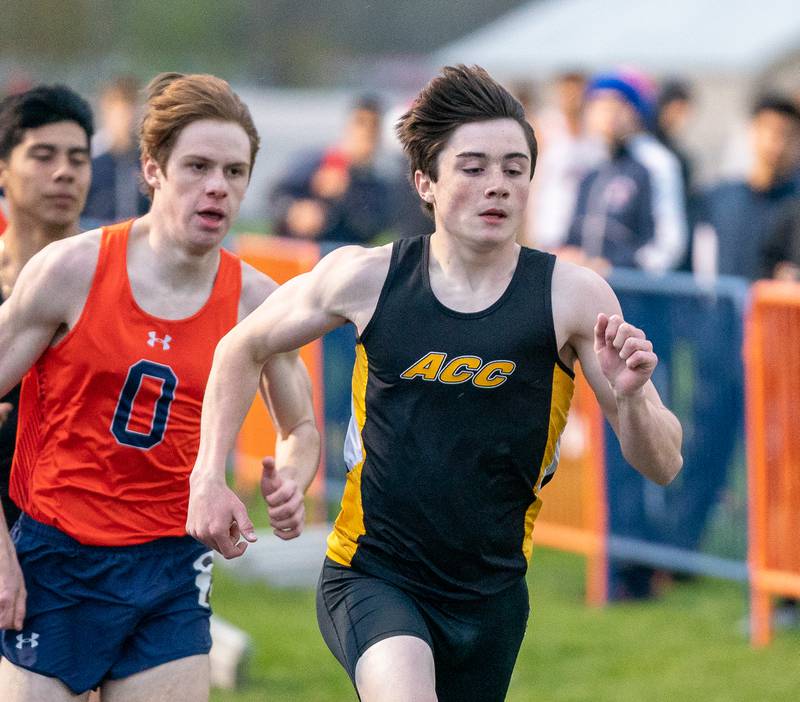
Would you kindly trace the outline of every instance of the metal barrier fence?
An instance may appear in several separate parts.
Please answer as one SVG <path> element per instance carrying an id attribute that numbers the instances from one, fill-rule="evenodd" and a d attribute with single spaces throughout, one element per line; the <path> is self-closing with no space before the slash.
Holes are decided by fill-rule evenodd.
<path id="1" fill-rule="evenodd" d="M 658 278 L 633 271 L 616 271 L 609 281 L 619 298 L 626 320 L 645 330 L 660 358 L 653 380 L 665 403 L 676 413 L 683 427 L 684 468 L 672 485 L 662 488 L 646 480 L 626 463 L 611 429 L 606 425 L 606 484 L 609 513 L 608 553 L 612 563 L 610 591 L 615 596 L 615 577 L 631 563 L 672 571 L 746 580 L 747 506 L 744 453 L 742 336 L 747 284 L 736 278 L 720 278 L 712 287 L 698 286 L 691 275 L 678 273 Z"/>
<path id="2" fill-rule="evenodd" d="M 721 278 L 711 286 L 698 286 L 691 275 L 678 273 L 656 278 L 633 271 L 616 271 L 609 280 L 620 300 L 626 319 L 645 330 L 661 360 L 653 379 L 666 404 L 678 415 L 684 429 L 684 468 L 676 481 L 665 489 L 648 482 L 624 462 L 618 443 L 579 373 L 569 421 L 563 438 L 561 464 L 555 478 L 542 492 L 543 507 L 534 532 L 534 542 L 587 555 L 587 601 L 598 605 L 617 595 L 617 577 L 629 565 L 748 581 L 748 501 L 753 508 L 749 557 L 753 589 L 753 641 L 765 642 L 764 616 L 768 621 L 770 594 L 800 596 L 800 549 L 795 544 L 800 506 L 800 481 L 796 468 L 800 453 L 800 435 L 791 424 L 799 411 L 793 389 L 800 388 L 800 369 L 786 359 L 800 344 L 800 309 L 795 286 L 781 288 L 779 312 L 770 312 L 775 298 L 758 292 L 748 328 L 748 372 L 751 481 L 749 501 L 745 453 L 743 335 L 749 286 L 741 279 Z M 334 512 L 345 482 L 342 447 L 350 414 L 350 385 L 354 354 L 354 331 L 347 325 L 302 351 L 314 384 L 318 421 L 324 435 L 323 468 L 312 492 Z M 237 248 L 244 258 L 280 282 L 308 269 L 333 246 L 240 236 Z M 243 427 L 236 464 L 237 479 L 251 484 L 260 471 L 260 457 L 272 450 L 274 434 L 258 401 Z M 786 351 L 778 355 L 764 353 L 776 337 L 784 340 Z"/>
<path id="3" fill-rule="evenodd" d="M 626 319 L 645 330 L 661 360 L 653 379 L 664 401 L 677 413 L 684 430 L 684 469 L 674 484 L 664 488 L 647 481 L 624 460 L 617 440 L 585 383 L 579 383 L 563 440 L 562 461 L 555 479 L 543 490 L 543 507 L 534 532 L 537 543 L 587 555 L 587 600 L 594 604 L 625 595 L 627 575 L 632 571 L 639 577 L 656 569 L 746 581 L 747 507 L 743 430 L 742 321 L 748 286 L 738 279 L 721 279 L 712 287 L 698 286 L 689 274 L 677 274 L 656 278 L 633 271 L 616 271 L 609 281 L 619 298 Z"/>

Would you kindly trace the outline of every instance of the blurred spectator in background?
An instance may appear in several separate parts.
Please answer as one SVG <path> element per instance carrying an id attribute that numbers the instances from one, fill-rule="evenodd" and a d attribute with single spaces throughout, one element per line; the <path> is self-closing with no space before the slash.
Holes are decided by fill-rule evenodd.
<path id="1" fill-rule="evenodd" d="M 29 90 L 35 85 L 33 79 L 27 70 L 15 65 L 5 76 L 2 88 L 2 96 L 8 96 L 20 94 Z"/>
<path id="2" fill-rule="evenodd" d="M 149 208 L 149 201 L 140 186 L 140 159 L 136 131 L 139 106 L 139 85 L 135 78 L 119 77 L 107 85 L 101 92 L 99 104 L 100 129 L 92 145 L 96 154 L 92 161 L 93 179 L 82 220 L 84 228 L 91 228 L 139 216 L 147 212 Z"/>
<path id="3" fill-rule="evenodd" d="M 27 73 L 18 68 L 13 68 L 6 78 L 3 86 L 0 92 L 0 97 L 18 94 L 24 92 L 32 87 L 32 83 L 30 78 Z M 4 202 L 4 194 L 2 188 L 0 188 L 0 236 L 7 226 L 6 206 Z"/>
<path id="4" fill-rule="evenodd" d="M 295 167 L 276 185 L 271 198 L 275 232 L 284 236 L 315 240 L 326 240 L 347 243 L 369 243 L 387 227 L 391 218 L 391 205 L 388 184 L 375 168 L 375 158 L 380 143 L 381 125 L 381 108 L 377 98 L 363 95 L 353 106 L 340 142 L 323 152 L 304 157 L 298 157 Z"/>
<path id="5" fill-rule="evenodd" d="M 555 103 L 536 114 L 529 113 L 529 119 L 535 128 L 540 149 L 526 217 L 525 243 L 536 248 L 551 250 L 563 245 L 566 241 L 580 183 L 584 176 L 604 158 L 603 145 L 585 135 L 583 120 L 584 96 L 587 81 L 585 75 L 577 71 L 569 71 L 558 76 L 553 87 Z"/>
<path id="6" fill-rule="evenodd" d="M 657 139 L 678 158 L 681 169 L 686 193 L 692 192 L 693 170 L 691 160 L 680 142 L 680 136 L 684 131 L 691 116 L 692 108 L 692 94 L 689 85 L 684 81 L 676 79 L 670 79 L 663 83 L 658 93 L 653 132 Z"/>
<path id="7" fill-rule="evenodd" d="M 677 267 L 681 270 L 691 270 L 691 248 L 692 240 L 691 233 L 694 227 L 698 202 L 697 192 L 695 193 L 693 179 L 694 171 L 692 161 L 681 143 L 681 138 L 690 119 L 693 107 L 691 90 L 687 82 L 677 79 L 668 79 L 661 86 L 658 93 L 653 129 L 654 136 L 676 157 L 680 165 L 684 188 L 684 205 L 686 214 L 687 232 L 689 236 L 689 244 L 681 262 Z"/>
<path id="8" fill-rule="evenodd" d="M 750 134 L 753 159 L 746 179 L 721 183 L 705 194 L 699 214 L 699 224 L 695 232 L 695 267 L 713 268 L 718 274 L 742 276 L 754 281 L 763 274 L 762 248 L 769 235 L 776 227 L 783 205 L 800 191 L 800 184 L 796 175 L 800 145 L 800 110 L 791 100 L 780 95 L 771 95 L 759 98 L 752 111 Z M 698 261 L 700 234 L 705 239 L 714 239 L 716 243 L 707 249 L 703 247 L 709 257 L 717 257 L 715 262 Z"/>
<path id="9" fill-rule="evenodd" d="M 785 280 L 800 281 L 800 197 L 794 197 L 786 201 L 779 210 L 775 227 L 768 233 L 761 251 L 761 277 Z"/>
<path id="10" fill-rule="evenodd" d="M 642 76 L 629 71 L 597 75 L 587 86 L 586 122 L 589 133 L 602 139 L 607 149 L 607 158 L 582 180 L 567 240 L 568 247 L 563 254 L 606 274 L 611 267 L 633 267 L 658 273 L 673 269 L 681 262 L 687 243 L 687 224 L 683 178 L 678 159 L 645 129 L 652 116 L 654 91 L 651 84 Z"/>

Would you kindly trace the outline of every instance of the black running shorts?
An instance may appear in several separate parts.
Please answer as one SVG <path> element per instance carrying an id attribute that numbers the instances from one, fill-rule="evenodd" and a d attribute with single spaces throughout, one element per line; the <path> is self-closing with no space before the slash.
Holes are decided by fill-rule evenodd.
<path id="1" fill-rule="evenodd" d="M 436 689 L 439 702 L 502 702 L 505 698 L 513 669 L 525 631 L 529 610 L 527 585 L 523 577 L 507 589 L 495 595 L 478 600 L 460 601 L 435 601 L 412 594 L 385 580 L 361 573 L 326 558 L 320 579 L 317 596 L 318 623 L 325 642 L 355 683 L 355 670 L 358 659 L 371 645 L 391 636 L 411 635 L 426 641 L 433 652 L 436 675 Z"/>

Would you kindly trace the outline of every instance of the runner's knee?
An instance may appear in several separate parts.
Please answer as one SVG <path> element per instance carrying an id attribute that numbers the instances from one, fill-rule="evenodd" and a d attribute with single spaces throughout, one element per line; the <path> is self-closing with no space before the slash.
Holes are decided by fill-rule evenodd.
<path id="1" fill-rule="evenodd" d="M 356 666 L 355 677 L 356 686 L 362 702 L 404 702 L 411 700 L 418 702 L 436 702 L 434 661 L 432 652 L 428 644 L 420 638 L 412 636 L 395 636 L 380 641 L 368 648 L 360 658 Z"/>

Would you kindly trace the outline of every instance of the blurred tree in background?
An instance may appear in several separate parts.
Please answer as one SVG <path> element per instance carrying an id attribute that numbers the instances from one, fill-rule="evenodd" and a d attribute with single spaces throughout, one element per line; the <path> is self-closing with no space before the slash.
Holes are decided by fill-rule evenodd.
<path id="1" fill-rule="evenodd" d="M 86 84 L 95 83 L 101 73 L 126 72 L 145 78 L 160 70 L 204 71 L 264 85 L 315 86 L 361 82 L 380 56 L 398 62 L 411 61 L 524 3 L 520 0 L 453 0 L 433 3 L 428 0 L 339 0 L 335 3 L 319 0 L 255 2 L 242 0 L 55 0 L 4 0 L 2 9 L 3 41 L 0 47 L 0 72 L 23 69 L 37 79 L 64 80 Z"/>

